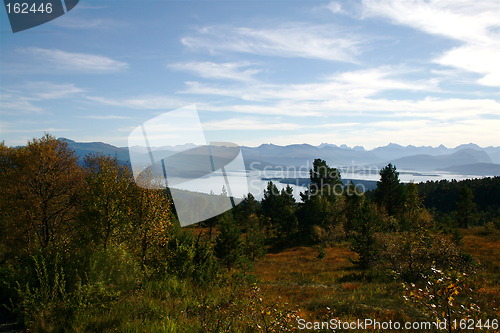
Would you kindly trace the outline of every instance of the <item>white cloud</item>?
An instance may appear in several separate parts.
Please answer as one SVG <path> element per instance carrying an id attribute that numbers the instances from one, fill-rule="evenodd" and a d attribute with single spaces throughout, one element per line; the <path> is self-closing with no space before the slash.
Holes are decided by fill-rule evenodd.
<path id="1" fill-rule="evenodd" d="M 306 123 L 300 121 L 292 122 L 285 122 L 278 119 L 258 118 L 253 117 L 251 118 L 233 118 L 216 121 L 206 122 L 202 124 L 204 129 L 211 131 L 229 130 L 240 131 L 260 131 L 264 130 L 285 131 L 293 131 L 309 129 L 332 129 L 349 127 L 351 128 L 360 124 L 359 122 L 330 122 L 317 125 L 306 124 Z"/>
<path id="2" fill-rule="evenodd" d="M 32 103 L 32 99 L 24 97 L 14 93 L 9 92 L 3 93 L 3 91 L 0 95 L 0 109 L 2 114 L 15 114 L 21 112 L 23 113 L 28 112 L 34 112 L 36 113 L 44 111 L 42 107 L 37 106 Z"/>
<path id="3" fill-rule="evenodd" d="M 29 48 L 21 49 L 21 51 L 25 52 L 36 58 L 46 66 L 50 66 L 51 68 L 62 69 L 73 72 L 98 73 L 111 73 L 125 71 L 129 66 L 127 63 L 116 60 L 100 55 L 68 52 L 57 49 L 47 49 L 35 47 L 31 47 Z"/>
<path id="4" fill-rule="evenodd" d="M 335 98 L 323 101 L 279 101 L 263 105 L 245 104 L 238 104 L 221 106 L 205 104 L 199 107 L 208 111 L 227 112 L 232 112 L 248 114 L 271 115 L 284 115 L 292 117 L 300 116 L 323 117 L 359 117 L 363 122 L 366 115 L 379 116 L 391 116 L 399 120 L 403 120 L 407 118 L 422 118 L 437 121 L 457 119 L 474 119 L 483 114 L 498 114 L 500 103 L 492 99 L 435 98 L 427 97 L 419 100 L 404 99 L 362 98 L 349 99 Z"/>
<path id="5" fill-rule="evenodd" d="M 58 99 L 71 97 L 76 94 L 83 93 L 84 89 L 79 88 L 74 85 L 70 83 L 60 84 L 48 82 L 29 82 L 23 86 L 23 91 L 24 89 L 26 95 L 31 95 L 35 99 L 47 100 L 50 99 Z"/>
<path id="6" fill-rule="evenodd" d="M 196 94 L 210 94 L 234 97 L 240 100 L 222 105 L 199 105 L 202 110 L 260 115 L 283 115 L 291 117 L 309 116 L 314 117 L 327 117 L 331 120 L 337 117 L 353 117 L 364 123 L 366 115 L 376 116 L 391 116 L 395 119 L 403 121 L 409 119 L 426 119 L 437 122 L 453 120 L 474 119 L 486 114 L 497 114 L 500 107 L 500 102 L 489 98 L 465 98 L 444 96 L 440 97 L 397 98 L 393 99 L 382 97 L 382 93 L 393 90 L 428 92 L 435 92 L 440 90 L 436 88 L 437 82 L 433 79 L 418 81 L 410 81 L 399 79 L 400 71 L 385 67 L 381 68 L 341 73 L 337 75 L 328 77 L 322 82 L 298 85 L 256 84 L 249 87 L 224 87 L 220 88 L 200 83 L 190 84 L 185 92 Z"/>
<path id="7" fill-rule="evenodd" d="M 365 16 L 379 16 L 387 18 L 397 24 L 406 25 L 430 34 L 438 35 L 463 42 L 461 46 L 449 50 L 434 60 L 438 64 L 457 68 L 463 70 L 477 73 L 483 76 L 477 83 L 488 86 L 498 87 L 500 83 L 500 36 L 499 32 L 500 24 L 500 4 L 497 0 L 481 1 L 453 0 L 433 0 L 429 1 L 417 0 L 400 1 L 396 0 L 383 1 L 365 0 L 363 3 Z"/>
<path id="8" fill-rule="evenodd" d="M 81 116 L 80 118 L 90 119 L 103 120 L 115 120 L 126 119 L 130 119 L 130 117 L 117 115 L 89 115 L 85 116 Z"/>
<path id="9" fill-rule="evenodd" d="M 281 122 L 275 122 L 265 121 L 260 119 L 236 118 L 224 119 L 226 120 L 207 122 L 203 123 L 202 125 L 205 130 L 241 130 L 245 131 L 264 130 L 296 130 L 301 128 L 302 126 L 298 124 Z"/>
<path id="10" fill-rule="evenodd" d="M 398 78 L 403 72 L 387 67 L 355 71 L 341 73 L 327 77 L 323 80 L 305 84 L 278 84 L 256 83 L 249 86 L 223 86 L 206 84 L 198 82 L 187 82 L 183 93 L 224 96 L 234 97 L 246 101 L 259 101 L 276 100 L 301 102 L 306 101 L 313 101 L 317 102 L 335 100 L 350 100 L 354 102 L 358 99 L 376 96 L 382 92 L 394 90 L 409 91 L 438 91 L 437 81 L 433 79 L 408 81 Z"/>
<path id="11" fill-rule="evenodd" d="M 203 62 L 186 62 L 182 63 L 176 63 L 168 65 L 169 68 L 190 72 L 201 77 L 211 79 L 224 79 L 250 82 L 254 81 L 254 76 L 261 71 L 257 69 L 243 69 L 250 66 L 251 64 L 244 62 L 234 63 L 236 62 L 225 63 Z"/>
<path id="12" fill-rule="evenodd" d="M 248 53 L 269 56 L 305 58 L 330 60 L 357 63 L 356 56 L 360 53 L 361 39 L 332 25 L 314 25 L 295 22 L 270 28 L 257 28 L 226 26 L 210 26 L 199 29 L 196 34 L 182 38 L 181 42 L 186 46 L 192 49 L 206 49 L 212 52 L 235 52 Z"/>
<path id="13" fill-rule="evenodd" d="M 71 98 L 78 94 L 83 93 L 83 89 L 77 87 L 73 84 L 68 83 L 60 84 L 49 82 L 28 82 L 21 85 L 12 86 L 4 90 L 0 95 L 0 110 L 6 114 L 15 114 L 19 112 L 24 113 L 28 112 L 37 113 L 43 112 L 44 108 L 38 105 L 41 101 L 67 98 Z"/>
<path id="14" fill-rule="evenodd" d="M 36 133 L 34 132 L 45 133 L 43 132 L 54 134 L 52 133 L 59 132 L 65 132 L 72 131 L 75 129 L 63 128 L 49 128 L 39 129 L 41 128 L 33 129 L 25 129 L 15 128 L 17 129 L 2 128 L 2 132 L 7 133 Z"/>
<path id="15" fill-rule="evenodd" d="M 66 15 L 61 17 L 54 21 L 54 24 L 61 27 L 73 29 L 101 29 L 116 28 L 126 26 L 122 23 L 108 18 L 79 18 L 72 15 L 68 16 Z"/>
<path id="16" fill-rule="evenodd" d="M 336 14 L 339 13 L 343 13 L 342 5 L 339 3 L 335 1 L 331 1 L 326 7 L 328 9 L 332 12 Z"/>
<path id="17" fill-rule="evenodd" d="M 94 96 L 87 96 L 87 99 L 97 102 L 101 104 L 120 107 L 125 107 L 135 109 L 166 109 L 177 108 L 188 104 L 178 99 L 169 96 L 155 95 L 149 95 L 147 96 L 140 96 L 129 98 L 109 98 Z"/>
<path id="18" fill-rule="evenodd" d="M 444 66 L 449 66 L 462 69 L 468 71 L 482 74 L 484 76 L 476 82 L 482 85 L 496 87 L 500 87 L 500 53 L 499 40 L 497 45 L 484 45 L 470 44 L 452 49 L 446 52 L 435 60 L 435 62 Z"/>
<path id="19" fill-rule="evenodd" d="M 314 117 L 321 116 L 321 113 L 308 107 L 296 107 L 293 103 L 286 101 L 279 101 L 281 102 L 262 104 L 233 104 L 215 105 L 207 103 L 201 103 L 197 104 L 200 110 L 203 110 L 213 112 L 230 112 L 246 114 L 261 115 L 273 115 L 296 116 L 310 116 Z"/>

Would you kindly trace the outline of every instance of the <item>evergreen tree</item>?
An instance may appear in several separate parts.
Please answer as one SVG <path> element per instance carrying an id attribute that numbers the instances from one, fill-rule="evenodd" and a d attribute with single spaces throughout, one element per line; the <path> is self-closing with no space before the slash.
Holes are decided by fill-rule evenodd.
<path id="1" fill-rule="evenodd" d="M 257 215 L 253 214 L 248 217 L 247 224 L 247 229 L 245 235 L 243 246 L 245 255 L 250 261 L 254 261 L 261 258 L 265 255 L 266 251 L 264 247 L 265 243 L 265 229 L 260 218 Z"/>
<path id="2" fill-rule="evenodd" d="M 326 161 L 319 159 L 315 159 L 313 163 L 313 167 L 309 170 L 310 176 L 310 184 L 305 196 L 306 198 L 310 196 L 321 195 L 330 196 L 334 195 L 337 188 L 341 187 L 342 183 L 340 173 L 336 168 L 330 167 L 327 165 Z"/>
<path id="3" fill-rule="evenodd" d="M 298 230 L 298 223 L 296 215 L 296 202 L 293 196 L 293 189 L 289 184 L 285 188 L 280 191 L 279 201 L 281 208 L 281 213 L 277 221 L 278 233 L 281 237 L 285 237 L 292 234 L 296 233 Z"/>
<path id="4" fill-rule="evenodd" d="M 351 221 L 352 228 L 351 231 L 351 249 L 359 255 L 357 260 L 353 261 L 362 268 L 366 268 L 372 265 L 378 258 L 378 251 L 376 245 L 375 233 L 380 229 L 380 219 L 374 207 L 365 200 L 362 201 L 356 213 Z"/>
<path id="5" fill-rule="evenodd" d="M 227 268 L 232 268 L 238 265 L 243 260 L 243 245 L 241 237 L 241 230 L 237 225 L 230 211 L 221 215 L 219 223 L 220 232 L 216 239 L 216 243 L 214 248 L 215 254 L 220 260 L 221 264 Z"/>
<path id="6" fill-rule="evenodd" d="M 320 159 L 315 159 L 313 163 L 313 167 L 310 171 L 310 184 L 305 193 L 301 193 L 301 197 L 303 202 L 300 206 L 298 213 L 301 231 L 307 234 L 315 232 L 310 228 L 315 228 L 322 232 L 326 233 L 326 229 L 331 229 L 342 220 L 343 201 L 339 199 L 343 193 L 343 185 L 341 179 L 340 172 L 335 168 L 329 167 L 325 161 Z M 312 235 L 313 240 L 319 237 Z"/>
<path id="7" fill-rule="evenodd" d="M 344 215 L 346 219 L 344 227 L 345 227 L 347 233 L 353 230 L 353 221 L 356 221 L 362 213 L 362 209 L 365 199 L 364 193 L 357 190 L 351 180 L 347 185 L 345 189 L 345 204 Z"/>
<path id="8" fill-rule="evenodd" d="M 262 212 L 261 205 L 250 192 L 243 199 L 240 204 L 236 206 L 233 210 L 235 219 L 238 221 L 244 232 L 253 225 L 253 220 L 260 220 Z"/>
<path id="9" fill-rule="evenodd" d="M 403 186 L 400 182 L 399 176 L 399 172 L 396 171 L 396 167 L 389 163 L 387 166 L 380 170 L 380 181 L 377 182 L 377 187 L 374 193 L 376 202 L 380 205 L 384 207 L 389 215 L 393 216 L 397 213 L 401 206 L 403 202 Z"/>
<path id="10" fill-rule="evenodd" d="M 270 181 L 268 184 L 267 188 L 264 192 L 264 196 L 261 203 L 262 209 L 265 216 L 269 217 L 272 227 L 277 234 L 278 237 L 285 237 L 294 233 L 297 231 L 298 223 L 295 213 L 296 207 L 296 203 L 293 194 L 293 188 L 288 185 L 286 188 L 279 191 L 276 186 Z"/>
<path id="11" fill-rule="evenodd" d="M 474 195 L 472 191 L 469 187 L 464 185 L 459 188 L 457 204 L 457 210 L 458 220 L 462 228 L 468 228 L 469 224 L 472 222 L 476 208 L 476 205 L 474 201 Z"/>

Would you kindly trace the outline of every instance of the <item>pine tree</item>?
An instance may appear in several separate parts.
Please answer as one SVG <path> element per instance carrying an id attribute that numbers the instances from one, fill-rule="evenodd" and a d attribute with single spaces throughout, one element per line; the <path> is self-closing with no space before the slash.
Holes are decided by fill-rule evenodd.
<path id="1" fill-rule="evenodd" d="M 301 197 L 303 202 L 300 206 L 298 213 L 301 231 L 306 235 L 312 233 L 314 233 L 311 228 L 316 228 L 322 232 L 333 227 L 342 220 L 343 201 L 340 198 L 344 191 L 340 173 L 336 168 L 329 167 L 325 161 L 320 159 L 315 159 L 313 163 L 313 168 L 309 170 L 310 176 L 310 184 L 305 193 L 301 193 Z M 314 240 L 319 237 L 312 235 Z"/>
<path id="2" fill-rule="evenodd" d="M 319 159 L 315 159 L 313 163 L 313 167 L 309 170 L 310 176 L 310 183 L 307 193 L 306 191 L 307 196 L 311 196 L 319 195 L 330 196 L 335 194 L 335 191 L 338 186 L 342 186 L 342 183 L 340 173 L 336 168 L 330 167 L 327 165 L 326 161 Z"/>
<path id="3" fill-rule="evenodd" d="M 293 188 L 288 185 L 287 187 L 279 191 L 275 185 L 270 181 L 268 184 L 267 188 L 264 192 L 264 197 L 261 203 L 264 215 L 270 218 L 270 222 L 278 237 L 283 238 L 295 233 L 297 231 L 298 225 L 297 219 L 295 214 L 296 206 L 295 198 L 293 196 Z"/>
<path id="4" fill-rule="evenodd" d="M 380 181 L 377 182 L 377 187 L 374 193 L 376 202 L 380 205 L 384 207 L 389 215 L 393 216 L 397 213 L 401 206 L 403 202 L 403 190 L 404 190 L 399 178 L 399 172 L 396 171 L 396 167 L 389 163 L 387 166 L 380 170 Z"/>
<path id="5" fill-rule="evenodd" d="M 359 255 L 357 260 L 353 261 L 362 268 L 367 268 L 373 264 L 378 258 L 378 251 L 376 247 L 376 240 L 375 235 L 380 226 L 380 219 L 374 207 L 364 200 L 363 200 L 359 209 L 359 214 L 356 214 L 351 222 L 352 226 L 351 235 L 352 238 L 351 249 Z"/>
<path id="6" fill-rule="evenodd" d="M 467 228 L 472 221 L 474 216 L 474 212 L 476 211 L 476 205 L 474 201 L 474 195 L 472 191 L 469 187 L 464 185 L 459 188 L 457 204 L 457 209 L 458 219 L 462 228 Z"/>
<path id="7" fill-rule="evenodd" d="M 241 236 L 241 230 L 237 225 L 233 218 L 231 212 L 227 212 L 222 214 L 219 222 L 220 232 L 216 239 L 216 243 L 214 248 L 215 254 L 220 260 L 221 264 L 227 268 L 232 268 L 238 265 L 243 260 L 243 248 Z"/>

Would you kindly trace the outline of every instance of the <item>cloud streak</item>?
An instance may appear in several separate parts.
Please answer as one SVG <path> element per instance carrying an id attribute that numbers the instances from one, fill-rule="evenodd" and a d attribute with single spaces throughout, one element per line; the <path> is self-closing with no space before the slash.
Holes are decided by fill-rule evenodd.
<path id="1" fill-rule="evenodd" d="M 127 63 L 104 56 L 94 54 L 69 52 L 57 49 L 49 49 L 34 47 L 21 49 L 21 51 L 39 59 L 43 59 L 43 63 L 57 69 L 61 69 L 72 72 L 97 73 L 112 73 L 121 72 L 127 70 L 129 66 Z"/>
<path id="2" fill-rule="evenodd" d="M 104 105 L 119 107 L 124 107 L 133 109 L 156 110 L 177 108 L 188 104 L 176 98 L 168 96 L 158 95 L 145 95 L 129 98 L 109 98 L 97 96 L 87 96 L 87 99 Z"/>
<path id="3" fill-rule="evenodd" d="M 185 71 L 192 73 L 200 77 L 210 79 L 234 80 L 237 81 L 252 82 L 256 79 L 253 77 L 261 71 L 257 69 L 249 69 L 250 63 L 242 62 L 216 63 L 212 62 L 184 62 L 180 63 L 168 64 L 167 67 L 174 70 Z"/>
<path id="4" fill-rule="evenodd" d="M 284 101 L 317 103 L 334 100 L 354 101 L 366 98 L 378 96 L 386 91 L 405 91 L 434 92 L 439 91 L 437 79 L 415 80 L 411 81 L 399 78 L 404 72 L 387 67 L 337 73 L 312 83 L 298 84 L 274 84 L 258 82 L 249 86 L 233 85 L 219 85 L 197 82 L 186 82 L 186 89 L 180 93 L 190 94 L 224 96 L 238 98 L 244 101 L 261 102 L 276 100 Z"/>
<path id="5" fill-rule="evenodd" d="M 28 112 L 29 113 L 39 113 L 45 110 L 41 107 L 37 106 L 33 104 L 31 99 L 9 92 L 2 92 L 0 95 L 0 109 L 3 115 L 9 114 L 24 113 Z"/>
<path id="6" fill-rule="evenodd" d="M 49 82 L 32 81 L 18 86 L 14 86 L 4 90 L 0 95 L 0 109 L 4 113 L 15 114 L 16 112 L 27 113 L 40 113 L 46 109 L 39 105 L 40 102 L 59 99 L 72 98 L 84 92 L 84 89 L 79 88 L 73 84 L 69 83 L 60 84 Z"/>
<path id="7" fill-rule="evenodd" d="M 219 121 L 206 122 L 202 124 L 205 130 L 241 130 L 245 131 L 278 130 L 297 130 L 301 128 L 301 125 L 292 123 L 276 122 L 263 121 L 262 119 L 242 118 L 232 118 Z"/>
<path id="8" fill-rule="evenodd" d="M 48 100 L 65 98 L 69 98 L 81 93 L 85 92 L 85 90 L 78 87 L 71 83 L 58 84 L 56 83 L 41 81 L 43 82 L 30 82 L 24 85 L 23 89 L 28 95 L 31 94 L 34 99 L 44 100 Z"/>
<path id="9" fill-rule="evenodd" d="M 362 42 L 361 38 L 345 32 L 332 25 L 316 25 L 294 22 L 271 28 L 256 28 L 218 25 L 203 27 L 194 34 L 181 38 L 181 43 L 191 49 L 197 49 L 208 50 L 213 53 L 228 52 L 246 53 L 266 56 L 317 59 L 355 63 L 360 52 Z"/>
<path id="10" fill-rule="evenodd" d="M 129 119 L 132 117 L 117 115 L 89 115 L 85 116 L 81 116 L 81 118 L 89 119 L 104 120 L 118 120 L 125 119 Z"/>

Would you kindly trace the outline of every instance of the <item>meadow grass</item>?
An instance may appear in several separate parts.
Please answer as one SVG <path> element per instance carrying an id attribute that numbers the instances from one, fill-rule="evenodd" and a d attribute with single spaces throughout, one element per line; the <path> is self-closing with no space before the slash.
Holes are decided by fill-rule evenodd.
<path id="1" fill-rule="evenodd" d="M 367 271 L 357 269 L 351 259 L 356 259 L 356 254 L 350 250 L 346 243 L 326 248 L 326 258 L 317 259 L 317 250 L 313 247 L 293 247 L 277 253 L 270 253 L 255 265 L 255 272 L 264 294 L 271 298 L 281 297 L 284 301 L 298 308 L 301 317 L 312 321 L 333 319 L 350 320 L 373 318 L 382 321 L 405 321 L 426 320 L 425 316 L 404 300 L 401 284 L 388 277 L 376 267 Z M 462 230 L 464 250 L 469 253 L 477 263 L 478 277 L 481 282 L 479 290 L 484 303 L 488 305 L 487 313 L 499 317 L 500 283 L 499 277 L 500 257 L 500 232 L 493 230 L 486 230 L 482 227 Z"/>

